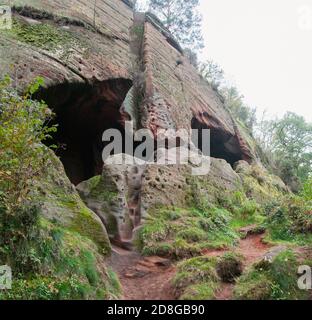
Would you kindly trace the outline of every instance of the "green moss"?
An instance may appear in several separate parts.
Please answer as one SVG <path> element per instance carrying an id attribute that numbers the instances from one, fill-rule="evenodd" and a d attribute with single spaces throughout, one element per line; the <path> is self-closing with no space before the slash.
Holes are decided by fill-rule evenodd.
<path id="1" fill-rule="evenodd" d="M 190 227 L 180 231 L 177 233 L 177 237 L 178 237 L 187 241 L 192 242 L 196 242 L 204 240 L 207 238 L 206 232 L 203 230 L 199 228 L 194 227 Z"/>
<path id="2" fill-rule="evenodd" d="M 107 189 L 107 186 L 103 180 L 101 176 L 96 176 L 87 181 L 89 191 L 90 189 L 90 193 L 87 197 L 98 200 L 108 204 L 114 201 L 118 196 L 118 195 L 117 191 L 112 191 Z"/>
<path id="3" fill-rule="evenodd" d="M 286 188 L 278 177 L 272 175 L 264 169 L 255 164 L 250 166 L 247 171 L 239 174 L 243 181 L 243 187 L 245 194 L 249 197 L 254 199 L 258 203 L 262 205 L 276 198 L 282 197 L 286 193 Z"/>
<path id="4" fill-rule="evenodd" d="M 193 257 L 200 254 L 201 253 L 201 249 L 197 244 L 189 243 L 185 240 L 180 238 L 176 238 L 172 243 L 173 251 L 171 254 L 173 258 L 179 259 Z"/>
<path id="5" fill-rule="evenodd" d="M 272 262 L 264 265 L 257 263 L 247 270 L 238 281 L 235 287 L 234 294 L 237 299 L 268 300 L 289 300 L 306 299 L 308 294 L 308 293 L 298 288 L 297 281 L 298 280 L 297 271 L 298 266 L 301 265 L 296 256 L 291 250 L 286 250 L 276 256 Z"/>
<path id="6" fill-rule="evenodd" d="M 188 301 L 193 300 L 198 300 L 202 301 L 207 300 L 214 300 L 215 298 L 215 293 L 218 288 L 215 283 L 211 282 L 206 282 L 208 283 L 202 283 L 194 285 L 192 285 L 186 288 L 184 292 L 179 298 L 179 300 L 184 300 Z"/>
<path id="7" fill-rule="evenodd" d="M 11 266 L 13 271 L 13 290 L 0 292 L 0 299 L 83 299 L 112 298 L 109 290 L 110 286 L 116 288 L 116 281 L 112 274 L 108 275 L 103 254 L 104 249 L 109 248 L 109 244 L 105 231 L 92 212 L 85 207 L 66 175 L 63 166 L 52 151 L 40 144 L 40 137 L 45 137 L 42 131 L 41 123 L 40 116 L 35 113 L 38 118 L 33 119 L 33 126 L 40 130 L 39 138 L 32 137 L 36 131 L 30 126 L 28 140 L 34 140 L 37 146 L 35 152 L 30 154 L 25 150 L 25 143 L 20 143 L 18 149 L 21 154 L 26 153 L 29 158 L 29 170 L 35 172 L 34 176 L 28 177 L 27 183 L 21 183 L 18 176 L 17 184 L 14 188 L 19 196 L 19 202 L 4 195 L 10 193 L 5 191 L 4 185 L 0 183 L 0 256 L 0 265 L 7 264 Z M 13 121 L 14 133 L 18 129 L 24 131 L 25 117 L 24 112 L 21 117 L 23 121 Z M 31 94 L 41 82 L 30 85 Z M 13 175 L 22 170 L 15 170 L 10 163 L 10 169 Z M 7 147 L 8 153 L 12 153 L 9 138 Z M 34 105 L 28 101 L 26 111 Z M 22 128 L 18 128 L 18 124 L 23 124 Z M 12 104 L 16 110 L 16 102 Z"/>
<path id="8" fill-rule="evenodd" d="M 56 227 L 50 222 L 44 219 L 40 219 L 40 236 L 34 244 L 29 244 L 28 252 L 32 252 L 32 261 L 37 261 L 37 268 L 26 273 L 14 274 L 13 289 L 6 291 L 0 293 L 0 299 L 106 299 L 117 298 L 120 294 L 120 289 L 117 278 L 112 272 L 105 269 L 103 256 L 98 251 L 98 247 L 89 239 L 67 229 Z"/>
<path id="9" fill-rule="evenodd" d="M 270 300 L 272 293 L 272 284 L 270 278 L 265 274 L 254 271 L 251 271 L 239 279 L 239 280 L 234 290 L 234 298 L 241 300 Z"/>
<path id="10" fill-rule="evenodd" d="M 174 247 L 172 244 L 168 243 L 152 243 L 149 245 L 147 245 L 143 247 L 142 251 L 142 255 L 147 256 L 151 256 L 155 255 L 168 257 L 172 256 L 175 251 Z"/>
<path id="11" fill-rule="evenodd" d="M 95 176 L 88 180 L 88 182 L 87 182 L 90 189 L 91 190 L 95 190 L 93 189 L 97 188 L 101 181 L 101 176 L 99 175 L 97 176 Z"/>
<path id="12" fill-rule="evenodd" d="M 108 237 L 106 236 L 104 227 L 101 224 L 101 222 L 96 220 L 93 213 L 86 207 L 82 207 L 76 214 L 71 223 L 70 228 L 71 229 L 81 234 L 86 236 L 91 239 L 97 244 L 98 244 L 100 249 L 101 249 L 103 254 L 106 255 L 110 253 L 111 249 Z"/>
<path id="13" fill-rule="evenodd" d="M 310 214 L 312 207 L 311 203 L 299 197 L 292 196 L 270 202 L 265 206 L 266 218 L 265 225 L 268 231 L 266 238 L 266 241 L 273 243 L 287 243 L 299 245 L 306 245 L 312 243 L 312 238 L 311 234 L 312 226 L 312 218 Z"/>
<path id="14" fill-rule="evenodd" d="M 115 299 L 117 299 L 120 297 L 122 289 L 121 284 L 115 272 L 110 268 L 108 268 L 107 273 L 109 282 L 108 280 L 107 292 L 109 293 L 109 296 Z"/>
<path id="15" fill-rule="evenodd" d="M 202 299 L 204 300 L 213 298 L 215 292 L 219 286 L 219 278 L 216 271 L 216 266 L 217 262 L 215 258 L 203 257 L 197 257 L 182 262 L 178 264 L 177 269 L 177 273 L 173 281 L 173 285 L 175 289 L 177 296 L 181 299 Z"/>
<path id="16" fill-rule="evenodd" d="M 216 269 L 219 276 L 222 280 L 224 282 L 235 282 L 235 279 L 241 275 L 243 271 L 243 257 L 240 255 L 235 253 L 229 252 L 231 253 L 227 253 L 222 256 L 218 258 Z"/>
<path id="17" fill-rule="evenodd" d="M 8 34 L 13 37 L 20 41 L 36 47 L 38 47 L 46 50 L 53 51 L 63 46 L 68 45 L 68 43 L 73 41 L 73 38 L 70 33 L 66 31 L 56 27 L 51 24 L 43 23 L 36 24 L 32 24 L 32 25 L 24 23 L 17 19 L 14 19 L 13 22 L 12 29 L 7 31 Z"/>
<path id="18" fill-rule="evenodd" d="M 110 243 L 105 229 L 98 217 L 92 211 L 87 208 L 77 193 L 72 187 L 68 179 L 65 174 L 64 169 L 59 159 L 58 160 L 51 150 L 51 163 L 50 168 L 47 174 L 41 176 L 37 185 L 36 184 L 37 194 L 37 200 L 44 204 L 44 209 L 43 213 L 46 218 L 62 227 L 65 227 L 82 235 L 87 237 L 92 240 L 97 244 L 104 255 L 110 253 Z"/>
<path id="19" fill-rule="evenodd" d="M 137 234 L 136 244 L 139 250 L 144 254 L 161 254 L 175 258 L 180 258 L 191 257 L 200 254 L 204 249 L 213 248 L 222 248 L 233 245 L 237 241 L 238 236 L 229 226 L 231 215 L 227 210 L 213 208 L 202 211 L 194 208 L 186 209 L 179 209 L 161 208 L 157 207 L 149 211 L 149 217 L 144 225 Z"/>

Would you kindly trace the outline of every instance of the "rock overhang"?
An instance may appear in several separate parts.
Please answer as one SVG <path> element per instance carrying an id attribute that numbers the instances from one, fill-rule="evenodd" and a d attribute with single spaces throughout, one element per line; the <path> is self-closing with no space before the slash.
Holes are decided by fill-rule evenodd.
<path id="1" fill-rule="evenodd" d="M 213 142 L 213 156 L 224 159 L 232 165 L 239 160 L 252 161 L 256 156 L 237 125 L 217 94 L 183 55 L 183 51 L 170 34 L 153 15 L 147 14 L 143 20 L 137 22 L 129 1 L 100 0 L 95 8 L 89 3 L 78 2 L 75 8 L 66 3 L 57 3 L 47 0 L 40 1 L 17 1 L 12 4 L 27 5 L 27 10 L 15 9 L 17 20 L 26 16 L 37 19 L 39 24 L 48 24 L 57 30 L 67 33 L 76 40 L 78 35 L 79 41 L 70 42 L 67 52 L 44 48 L 26 41 L 9 33 L 0 37 L 0 41 L 13 51 L 8 59 L 15 64 L 12 74 L 18 75 L 16 81 L 26 85 L 36 76 L 41 76 L 46 80 L 47 92 L 52 88 L 61 87 L 65 88 L 67 84 L 77 83 L 83 87 L 94 86 L 102 82 L 112 83 L 118 79 L 127 79 L 133 81 L 134 89 L 130 108 L 133 112 L 128 119 L 135 120 L 138 128 L 150 129 L 156 136 L 159 129 L 211 129 Z M 122 89 L 115 101 L 125 99 Z M 124 117 L 123 109 L 116 113 L 115 118 Z M 142 32 L 134 32 L 134 26 L 141 26 Z M 1 66 L 2 72 L 8 71 L 7 64 Z M 68 25 L 62 25 L 65 16 Z M 134 49 L 134 45 L 140 47 Z M 116 105 L 121 106 L 119 101 Z"/>

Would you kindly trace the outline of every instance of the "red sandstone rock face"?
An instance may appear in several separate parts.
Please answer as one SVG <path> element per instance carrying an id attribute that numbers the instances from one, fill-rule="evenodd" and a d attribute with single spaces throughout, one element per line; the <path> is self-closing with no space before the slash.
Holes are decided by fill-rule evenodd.
<path id="1" fill-rule="evenodd" d="M 33 19 L 31 10 L 19 10 L 19 15 L 15 15 L 23 24 L 43 24 L 48 23 L 61 33 L 65 31 L 68 36 L 58 48 L 43 48 L 36 43 L 32 44 L 17 37 L 10 33 L 0 32 L 0 52 L 1 56 L 0 69 L 0 74 L 10 73 L 17 78 L 19 86 L 25 85 L 36 76 L 43 76 L 48 86 L 66 81 L 72 82 L 101 81 L 113 78 L 130 78 L 131 60 L 129 31 L 133 23 L 133 17 L 132 10 L 122 1 L 106 0 L 98 1 L 94 13 L 94 3 L 89 1 L 60 1 L 44 0 L 36 1 L 24 0 L 20 1 L 13 1 L 13 4 L 30 6 L 38 10 L 52 13 L 54 17 L 48 16 L 48 19 Z M 65 17 L 71 19 L 65 27 L 62 21 Z M 35 17 L 41 16 L 36 12 Z M 86 26 L 76 26 L 81 24 Z"/>
<path id="2" fill-rule="evenodd" d="M 140 119 L 134 119 L 143 127 L 151 129 L 156 137 L 158 129 L 191 129 L 193 120 L 197 120 L 197 127 L 213 129 L 213 133 L 221 134 L 223 138 L 218 144 L 228 144 L 235 154 L 224 159 L 230 162 L 237 160 L 251 161 L 254 157 L 247 143 L 217 95 L 185 58 L 180 48 L 170 37 L 151 17 L 147 17 L 145 23 L 143 17 L 134 16 L 128 0 L 100 0 L 95 3 L 82 1 L 21 0 L 12 2 L 18 6 L 14 17 L 23 25 L 48 25 L 60 34 L 65 34 L 64 42 L 54 46 L 53 42 L 45 46 L 35 42 L 30 42 L 12 32 L 1 32 L 0 37 L 0 53 L 3 58 L 0 63 L 0 74 L 10 73 L 20 87 L 24 86 L 37 76 L 44 76 L 47 87 L 66 82 L 94 83 L 116 78 L 125 79 L 142 78 L 135 82 L 136 94 L 141 91 L 144 99 L 143 104 L 133 99 Z M 218 150 L 215 157 L 222 157 L 222 152 Z M 124 119 L 130 119 L 122 109 Z M 30 6 L 21 9 L 21 5 Z"/>
<path id="3" fill-rule="evenodd" d="M 184 56 L 179 46 L 154 18 L 133 13 L 128 0 L 98 0 L 95 7 L 93 1 L 71 0 L 19 0 L 12 3 L 31 7 L 15 9 L 15 18 L 20 26 L 48 26 L 52 33 L 61 35 L 56 42 L 46 30 L 41 41 L 32 41 L 13 31 L 0 33 L 0 75 L 10 74 L 18 87 L 24 87 L 37 76 L 43 76 L 48 88 L 40 93 L 57 115 L 57 121 L 60 125 L 55 142 L 67 144 L 59 155 L 72 183 L 77 184 L 102 172 L 104 182 L 97 196 L 106 191 L 115 193 L 117 198 L 107 202 L 90 197 L 84 200 L 102 218 L 112 238 L 118 241 L 129 240 L 148 212 L 149 208 L 157 205 L 186 207 L 189 197 L 198 197 L 214 204 L 220 195 L 242 188 L 243 178 L 230 167 L 238 160 L 250 162 L 256 157 L 248 143 L 244 132 L 237 126 L 217 94 L 197 72 Z M 134 120 L 136 128 L 149 128 L 156 138 L 159 129 L 211 129 L 211 171 L 205 176 L 191 177 L 191 165 L 149 166 L 143 169 L 133 167 L 125 169 L 119 167 L 103 168 L 101 153 L 103 146 L 101 138 L 103 129 L 114 128 L 122 131 L 125 120 Z"/>
<path id="4" fill-rule="evenodd" d="M 172 128 L 181 129 L 188 129 L 193 128 L 192 123 L 195 119 L 197 123 L 196 129 L 212 129 L 211 134 L 220 135 L 223 137 L 217 144 L 230 144 L 235 155 L 222 156 L 222 152 L 218 151 L 215 156 L 219 158 L 224 158 L 232 164 L 239 160 L 245 160 L 251 162 L 253 156 L 247 143 L 242 137 L 237 126 L 232 118 L 217 95 L 205 80 L 201 78 L 195 68 L 187 61 L 179 50 L 171 45 L 166 36 L 161 32 L 150 22 L 146 22 L 143 43 L 143 61 L 145 72 L 145 95 L 146 99 L 143 108 L 143 126 L 151 129 L 156 136 L 157 129 L 168 129 Z"/>

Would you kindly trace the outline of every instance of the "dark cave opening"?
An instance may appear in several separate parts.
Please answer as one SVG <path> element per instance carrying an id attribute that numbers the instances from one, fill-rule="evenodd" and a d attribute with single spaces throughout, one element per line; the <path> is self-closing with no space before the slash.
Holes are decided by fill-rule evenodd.
<path id="1" fill-rule="evenodd" d="M 58 126 L 57 131 L 51 140 L 45 142 L 48 145 L 57 145 L 56 153 L 64 165 L 66 173 L 72 183 L 76 185 L 83 181 L 87 180 L 96 175 L 101 174 L 103 165 L 102 152 L 105 145 L 102 141 L 103 132 L 108 129 L 118 129 L 124 136 L 124 129 L 122 115 L 120 112 L 120 108 L 132 84 L 132 80 L 121 78 L 119 79 L 112 79 L 105 81 L 92 84 L 70 83 L 64 83 L 44 89 L 37 94 L 37 99 L 44 100 L 56 115 L 54 121 Z"/>
<path id="2" fill-rule="evenodd" d="M 210 128 L 206 125 L 202 123 L 195 117 L 192 120 L 191 125 L 192 129 L 198 129 L 199 136 L 198 143 L 198 148 L 203 152 L 202 142 L 203 144 L 201 131 L 204 129 L 210 129 L 210 154 L 204 154 L 211 157 L 225 160 L 233 167 L 236 162 L 243 159 L 243 153 L 237 137 L 230 134 L 218 128 Z"/>

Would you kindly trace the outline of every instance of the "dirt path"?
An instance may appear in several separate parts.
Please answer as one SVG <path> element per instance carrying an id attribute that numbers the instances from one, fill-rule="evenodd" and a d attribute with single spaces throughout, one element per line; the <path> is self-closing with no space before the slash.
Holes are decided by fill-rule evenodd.
<path id="1" fill-rule="evenodd" d="M 135 251 L 128 251 L 114 246 L 112 255 L 110 259 L 109 264 L 118 275 L 123 289 L 123 300 L 174 300 L 175 298 L 171 282 L 175 274 L 175 266 L 170 263 L 170 260 L 158 257 L 143 257 Z M 244 239 L 240 240 L 239 244 L 234 251 L 241 254 L 245 257 L 244 264 L 245 268 L 249 266 L 265 255 L 272 247 L 262 242 L 263 235 L 251 235 Z M 234 284 L 223 283 L 219 291 L 216 296 L 216 300 L 231 300 L 233 293 Z M 220 256 L 229 250 L 208 250 L 203 253 L 208 256 Z"/>
<path id="2" fill-rule="evenodd" d="M 172 286 L 171 285 L 171 281 L 175 274 L 175 267 L 171 265 L 169 260 L 158 257 L 143 257 L 135 251 L 127 251 L 114 246 L 112 255 L 109 264 L 118 275 L 123 289 L 123 300 L 173 300 L 175 299 Z"/>
<path id="3" fill-rule="evenodd" d="M 244 239 L 240 240 L 239 246 L 238 247 L 235 251 L 239 253 L 245 257 L 244 264 L 245 268 L 246 267 L 252 264 L 258 260 L 262 257 L 271 249 L 272 249 L 272 246 L 263 243 L 263 235 L 251 235 Z"/>
<path id="4" fill-rule="evenodd" d="M 244 268 L 249 266 L 258 260 L 266 254 L 272 247 L 262 242 L 263 235 L 251 235 L 246 238 L 241 240 L 240 241 L 238 247 L 233 251 L 241 254 L 244 258 Z M 216 296 L 216 300 L 228 300 L 232 299 L 233 294 L 234 284 L 223 283 L 219 291 Z M 219 256 L 228 251 L 224 250 L 222 251 L 209 251 L 204 254 L 210 256 Z"/>

